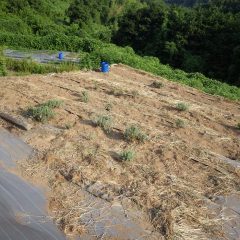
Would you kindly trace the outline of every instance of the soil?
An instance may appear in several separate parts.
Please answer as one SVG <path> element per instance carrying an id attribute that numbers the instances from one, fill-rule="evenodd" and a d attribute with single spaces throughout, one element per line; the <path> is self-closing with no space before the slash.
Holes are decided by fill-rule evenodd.
<path id="1" fill-rule="evenodd" d="M 127 212 L 133 210 L 141 213 L 141 225 L 146 225 L 148 233 L 147 239 L 234 239 L 224 227 L 226 219 L 208 207 L 211 203 L 218 204 L 215 199 L 224 196 L 239 195 L 240 172 L 238 163 L 240 159 L 240 132 L 236 127 L 240 119 L 240 104 L 217 96 L 209 95 L 192 88 L 181 85 L 123 65 L 113 65 L 109 74 L 92 71 L 82 71 L 58 74 L 36 75 L 21 77 L 2 77 L 0 83 L 0 110 L 15 115 L 22 115 L 26 109 L 51 99 L 59 99 L 64 101 L 64 105 L 55 111 L 55 117 L 46 123 L 40 123 L 27 119 L 33 127 L 30 131 L 24 131 L 0 119 L 0 126 L 23 138 L 36 152 L 36 157 L 21 164 L 21 173 L 27 180 L 44 182 L 51 190 L 48 201 L 50 211 L 60 229 L 66 233 L 69 237 L 91 233 L 91 239 L 132 239 L 129 234 L 115 235 L 108 231 L 93 234 L 89 229 L 84 217 L 88 209 L 83 203 L 83 191 L 112 206 L 119 205 Z M 139 126 L 148 137 L 147 142 L 127 142 L 124 137 L 125 128 L 133 124 Z M 109 132 L 104 131 L 92 122 L 97 115 L 110 115 L 113 120 L 113 129 Z M 130 149 L 135 152 L 135 158 L 129 162 L 120 161 L 119 152 Z M 189 106 L 187 111 L 179 111 L 175 105 L 181 102 Z M 81 96 L 83 90 L 89 93 L 89 102 L 82 102 Z M 161 81 L 164 86 L 158 89 L 152 86 L 153 81 Z M 183 126 L 177 126 L 178 119 L 182 120 Z"/>

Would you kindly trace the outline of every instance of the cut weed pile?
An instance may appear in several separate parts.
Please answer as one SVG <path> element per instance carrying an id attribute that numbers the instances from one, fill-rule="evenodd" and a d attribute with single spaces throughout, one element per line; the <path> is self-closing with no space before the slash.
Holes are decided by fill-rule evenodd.
<path id="1" fill-rule="evenodd" d="M 151 240 L 170 239 L 234 239 L 225 226 L 226 221 L 217 210 L 221 212 L 222 206 L 215 199 L 239 193 L 240 175 L 238 166 L 240 157 L 239 118 L 240 102 L 227 100 L 201 92 L 195 89 L 177 84 L 122 65 L 111 66 L 111 72 L 105 75 L 95 71 L 66 73 L 47 76 L 4 77 L 0 84 L 1 107 L 10 106 L 14 113 L 18 113 L 38 102 L 44 102 L 50 99 L 64 99 L 64 108 L 57 109 L 57 114 L 52 118 L 42 116 L 52 116 L 48 113 L 36 118 L 40 120 L 47 118 L 48 122 L 39 123 L 30 131 L 13 130 L 38 151 L 37 158 L 25 161 L 21 166 L 22 176 L 47 184 L 50 188 L 49 201 L 49 210 L 60 229 L 70 236 L 90 234 L 90 239 L 147 239 Z M 86 218 L 93 210 L 95 205 L 87 200 L 86 196 L 104 203 L 108 208 L 115 207 L 122 210 L 127 217 L 133 219 L 146 231 L 144 237 L 126 235 L 130 232 L 123 228 L 124 235 L 112 236 L 106 229 L 111 229 L 112 225 L 108 225 L 101 237 L 91 230 L 102 224 L 102 219 L 109 219 L 109 215 L 97 219 Z M 60 106 L 58 101 L 40 105 L 40 109 L 52 109 Z M 91 97 L 89 101 L 80 101 L 79 96 L 84 92 Z M 152 87 L 154 81 L 162 83 L 160 87 Z M 121 89 L 122 94 L 114 93 L 113 89 Z M 136 97 L 130 96 L 130 92 L 138 92 Z M 8 129 L 9 125 L 0 123 Z M 136 214 L 127 214 L 134 210 Z"/>

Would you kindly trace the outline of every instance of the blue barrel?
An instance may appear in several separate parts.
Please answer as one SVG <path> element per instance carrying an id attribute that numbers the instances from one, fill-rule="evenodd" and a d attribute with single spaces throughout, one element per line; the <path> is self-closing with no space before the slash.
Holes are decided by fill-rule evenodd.
<path id="1" fill-rule="evenodd" d="M 109 66 L 108 62 L 101 62 L 101 72 L 106 73 L 110 72 L 109 71 Z"/>
<path id="2" fill-rule="evenodd" d="M 62 52 L 60 52 L 58 58 L 61 60 L 65 59 L 64 58 L 64 53 Z"/>

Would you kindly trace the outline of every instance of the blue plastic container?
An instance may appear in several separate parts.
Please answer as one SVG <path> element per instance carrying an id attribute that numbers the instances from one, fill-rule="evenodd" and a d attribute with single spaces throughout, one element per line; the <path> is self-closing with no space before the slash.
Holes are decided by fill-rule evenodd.
<path id="1" fill-rule="evenodd" d="M 101 62 L 101 72 L 106 73 L 110 72 L 109 71 L 109 63 L 105 62 Z"/>
<path id="2" fill-rule="evenodd" d="M 64 53 L 62 52 L 60 52 L 58 58 L 61 60 L 65 59 L 64 58 Z"/>

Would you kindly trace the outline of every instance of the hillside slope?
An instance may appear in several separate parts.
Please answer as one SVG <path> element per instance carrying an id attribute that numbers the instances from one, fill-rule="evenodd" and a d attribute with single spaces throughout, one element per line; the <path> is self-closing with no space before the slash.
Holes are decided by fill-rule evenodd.
<path id="1" fill-rule="evenodd" d="M 64 101 L 64 105 L 56 110 L 56 116 L 47 123 L 32 122 L 34 127 L 25 133 L 0 119 L 0 125 L 21 137 L 38 151 L 35 161 L 27 160 L 20 168 L 23 176 L 34 181 L 46 183 L 50 188 L 49 207 L 60 229 L 67 234 L 85 234 L 89 226 L 81 217 L 91 210 L 92 206 L 81 205 L 83 200 L 80 190 L 85 190 L 96 197 L 102 199 L 111 205 L 121 204 L 126 209 L 137 209 L 141 211 L 149 233 L 140 239 L 201 239 L 239 239 L 239 232 L 233 232 L 232 227 L 239 227 L 239 215 L 233 211 L 234 205 L 230 206 L 218 199 L 232 198 L 239 204 L 240 131 L 236 127 L 240 119 L 240 103 L 209 95 L 192 88 L 180 85 L 122 65 L 113 65 L 109 74 L 92 71 L 18 77 L 3 77 L 0 82 L 0 108 L 19 116 L 29 107 L 45 102 L 50 99 L 59 99 Z M 148 136 L 145 142 L 127 142 L 124 136 L 125 129 L 133 124 L 138 127 Z M 94 121 L 99 115 L 112 117 L 113 128 L 106 132 L 95 126 Z M 119 153 L 125 150 L 135 151 L 135 159 L 125 162 L 119 158 Z M 108 232 L 101 239 L 128 239 L 122 235 L 115 237 Z M 226 222 L 222 215 L 223 211 L 235 220 Z M 161 88 L 154 87 L 154 80 L 162 83 Z M 180 110 L 181 105 L 187 106 L 184 112 Z M 91 239 L 101 238 L 95 234 Z M 94 227 L 98 223 L 93 221 Z M 88 95 L 87 99 L 82 97 Z"/>

